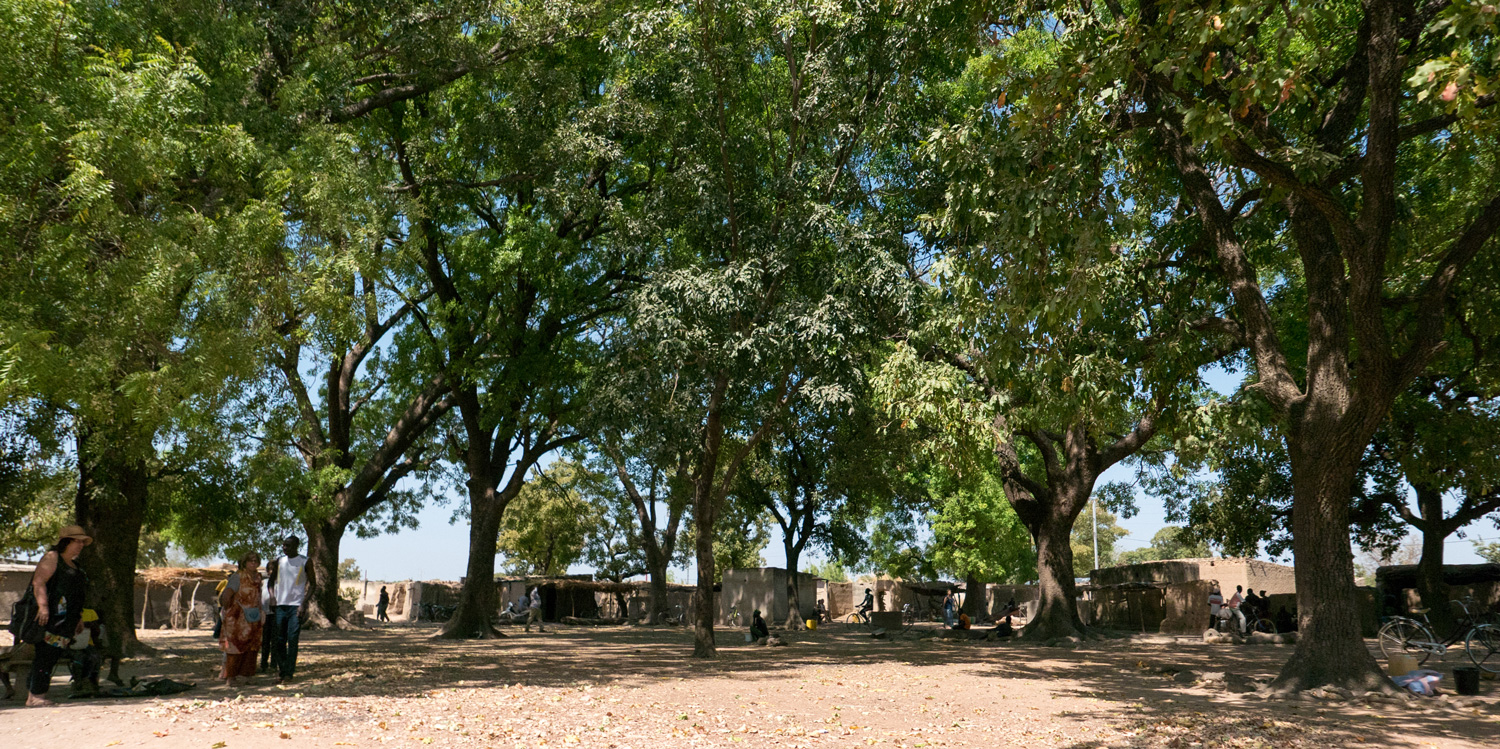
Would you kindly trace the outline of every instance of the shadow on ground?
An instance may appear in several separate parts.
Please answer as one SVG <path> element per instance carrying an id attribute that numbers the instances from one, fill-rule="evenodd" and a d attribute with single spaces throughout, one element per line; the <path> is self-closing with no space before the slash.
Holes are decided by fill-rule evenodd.
<path id="1" fill-rule="evenodd" d="M 1481 742 L 1498 728 L 1495 682 L 1477 705 L 1459 711 L 1428 699 L 1411 705 L 1262 700 L 1255 694 L 1231 694 L 1220 688 L 1181 683 L 1171 678 L 1171 670 L 1223 671 L 1258 680 L 1269 680 L 1294 650 L 1283 646 L 1216 646 L 1167 638 L 1116 639 L 1059 648 L 1004 642 L 963 642 L 929 639 L 873 640 L 865 630 L 840 626 L 788 635 L 790 647 L 768 648 L 745 644 L 739 631 L 720 631 L 720 658 L 708 661 L 691 658 L 691 632 L 680 628 L 552 626 L 546 633 L 509 632 L 504 639 L 476 641 L 435 640 L 436 625 L 390 625 L 364 630 L 304 632 L 297 681 L 288 687 L 271 687 L 268 678 L 243 691 L 246 695 L 296 693 L 308 699 L 368 696 L 419 698 L 441 689 L 489 688 L 516 685 L 563 688 L 590 686 L 644 687 L 664 681 L 725 679 L 773 690 L 790 677 L 802 678 L 819 667 L 841 669 L 875 666 L 941 667 L 944 672 L 967 674 L 995 691 L 996 702 L 1017 690 L 1041 690 L 1089 707 L 1058 712 L 1055 721 L 1124 723 L 1152 745 L 1186 746 L 1236 732 L 1264 738 L 1274 747 L 1278 736 L 1317 735 L 1322 746 L 1353 745 L 1375 740 L 1387 746 L 1420 746 L 1438 739 Z M 222 700 L 235 694 L 215 681 L 220 656 L 207 633 L 145 633 L 159 651 L 155 656 L 126 662 L 122 672 L 144 679 L 167 677 L 200 684 L 184 698 Z M 1106 746 L 1103 742 L 1089 741 L 1069 745 L 1078 749 Z M 66 690 L 61 677 L 55 690 Z"/>

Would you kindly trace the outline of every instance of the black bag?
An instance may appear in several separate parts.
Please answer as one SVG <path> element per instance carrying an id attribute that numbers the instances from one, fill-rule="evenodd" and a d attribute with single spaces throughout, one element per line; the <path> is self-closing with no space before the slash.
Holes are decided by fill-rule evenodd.
<path id="1" fill-rule="evenodd" d="M 25 594 L 12 605 L 11 617 L 8 629 L 15 639 L 15 643 L 34 644 L 42 642 L 45 636 L 45 628 L 36 622 L 36 617 L 40 608 L 36 599 L 34 589 L 28 584 Z"/>

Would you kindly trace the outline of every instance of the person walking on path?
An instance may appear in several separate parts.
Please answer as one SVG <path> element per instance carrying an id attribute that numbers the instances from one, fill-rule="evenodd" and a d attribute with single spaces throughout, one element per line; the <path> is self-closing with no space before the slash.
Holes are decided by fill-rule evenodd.
<path id="1" fill-rule="evenodd" d="M 382 586 L 380 590 L 379 598 L 377 604 L 377 621 L 391 622 L 387 612 L 390 600 L 386 587 Z"/>
<path id="2" fill-rule="evenodd" d="M 53 668 L 66 655 L 75 635 L 83 630 L 82 618 L 88 589 L 88 578 L 76 562 L 84 547 L 94 541 L 79 525 L 69 525 L 60 530 L 58 542 L 39 561 L 33 575 L 31 586 L 38 608 L 35 621 L 44 630 L 43 639 L 35 644 L 35 654 L 28 680 L 27 707 L 54 705 L 46 696 L 50 688 Z"/>
<path id="3" fill-rule="evenodd" d="M 300 539 L 292 534 L 283 541 L 283 555 L 277 558 L 269 570 L 272 614 L 272 662 L 278 669 L 277 685 L 288 682 L 294 678 L 300 637 L 300 617 L 311 576 L 307 568 L 307 558 L 299 554 Z"/>
<path id="4" fill-rule="evenodd" d="M 231 688 L 238 686 L 241 678 L 247 679 L 254 676 L 264 627 L 264 614 L 261 597 L 260 555 L 251 550 L 238 559 L 238 570 L 229 577 L 219 600 L 222 610 L 220 646 L 225 655 L 220 677 Z"/>
<path id="5" fill-rule="evenodd" d="M 525 632 L 530 632 L 532 623 L 536 623 L 538 627 L 539 632 L 545 632 L 542 622 L 542 602 L 539 585 L 532 589 L 530 596 L 530 606 L 525 627 Z"/>
<path id="6" fill-rule="evenodd" d="M 956 597 L 951 589 L 947 591 L 942 603 L 945 626 L 951 628 L 954 623 L 954 612 L 957 604 Z"/>

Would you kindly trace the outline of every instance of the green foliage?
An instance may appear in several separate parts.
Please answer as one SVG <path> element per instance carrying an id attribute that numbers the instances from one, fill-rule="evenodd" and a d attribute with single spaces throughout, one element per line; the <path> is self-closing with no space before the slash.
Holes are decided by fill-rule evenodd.
<path id="1" fill-rule="evenodd" d="M 805 571 L 815 577 L 824 579 L 831 582 L 846 582 L 850 580 L 849 571 L 835 558 L 822 561 L 818 561 L 808 564 Z"/>
<path id="2" fill-rule="evenodd" d="M 1474 552 L 1486 562 L 1494 564 L 1500 564 L 1500 542 L 1491 542 L 1489 543 L 1473 542 Z"/>
<path id="3" fill-rule="evenodd" d="M 35 555 L 56 540 L 56 530 L 72 522 L 73 494 L 76 490 L 76 479 L 69 468 L 57 454 L 55 446 L 49 449 L 45 442 L 49 437 L 53 423 L 39 417 L 46 413 L 19 408 L 0 415 L 0 555 Z"/>
<path id="4" fill-rule="evenodd" d="M 967 480 L 955 480 L 944 472 L 936 476 L 932 488 L 932 507 L 927 518 L 931 534 L 930 555 L 935 568 L 961 579 L 972 576 L 982 581 L 1020 583 L 1036 579 L 1036 557 L 1029 534 L 1006 499 L 999 480 L 992 472 L 971 475 Z"/>
<path id="5" fill-rule="evenodd" d="M 1097 530 L 1099 558 L 1095 559 L 1094 553 L 1095 521 L 1092 509 L 1085 509 L 1077 518 L 1071 536 L 1075 577 L 1088 577 L 1092 570 L 1104 567 L 1113 566 L 1117 563 L 1114 551 L 1115 543 L 1121 538 L 1127 535 L 1128 531 L 1118 524 L 1117 516 L 1102 506 L 1098 511 Z"/>
<path id="6" fill-rule="evenodd" d="M 338 576 L 340 580 L 354 581 L 358 581 L 362 579 L 364 573 L 353 558 L 346 558 L 341 560 L 338 566 Z"/>
<path id="7" fill-rule="evenodd" d="M 601 510 L 587 501 L 576 485 L 581 480 L 579 466 L 567 461 L 557 461 L 545 471 L 536 471 L 507 510 L 498 539 L 498 551 L 504 558 L 505 571 L 520 575 L 552 576 L 566 574 L 569 567 L 582 559 L 586 541 L 595 531 L 601 519 Z"/>
<path id="8" fill-rule="evenodd" d="M 731 499 L 725 501 L 716 517 L 713 548 L 715 567 L 715 582 L 721 581 L 725 570 L 763 567 L 767 563 L 761 553 L 769 543 L 772 520 L 761 506 Z M 696 527 L 690 524 L 683 530 L 679 543 L 682 549 L 693 549 L 696 544 Z"/>
<path id="9" fill-rule="evenodd" d="M 1137 564 L 1154 561 L 1178 559 L 1205 558 L 1211 556 L 1211 550 L 1206 542 L 1194 539 L 1184 528 L 1177 526 L 1166 526 L 1156 532 L 1153 536 L 1149 546 L 1138 549 L 1125 551 L 1116 556 L 1116 562 L 1121 565 Z"/>

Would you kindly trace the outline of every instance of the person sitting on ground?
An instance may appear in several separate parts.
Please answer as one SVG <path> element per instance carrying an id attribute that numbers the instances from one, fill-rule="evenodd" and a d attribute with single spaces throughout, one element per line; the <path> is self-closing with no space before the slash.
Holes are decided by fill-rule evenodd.
<path id="1" fill-rule="evenodd" d="M 1013 609 L 1008 608 L 1002 621 L 995 626 L 994 630 L 999 637 L 1009 637 L 1013 635 L 1015 631 L 1012 624 L 1012 617 Z"/>
<path id="2" fill-rule="evenodd" d="M 1297 626 L 1297 622 L 1289 611 L 1287 607 L 1283 605 L 1278 611 L 1274 619 L 1275 624 L 1278 632 L 1283 633 L 1288 633 L 1296 630 Z"/>
<path id="3" fill-rule="evenodd" d="M 966 630 L 971 629 L 971 620 L 967 613 L 960 613 L 955 624 L 953 625 L 953 629 L 962 630 Z"/>
<path id="4" fill-rule="evenodd" d="M 521 602 L 525 599 L 517 599 L 510 602 L 505 610 L 500 615 L 507 621 L 513 623 L 524 620 L 522 619 L 527 616 L 529 606 Z"/>
<path id="5" fill-rule="evenodd" d="M 818 599 L 816 605 L 816 614 L 818 623 L 822 623 L 830 621 L 830 616 L 823 599 Z"/>
<path id="6" fill-rule="evenodd" d="M 750 632 L 752 641 L 757 641 L 769 637 L 769 630 L 767 625 L 761 614 L 760 610 L 757 609 L 753 611 L 750 627 Z"/>
<path id="7" fill-rule="evenodd" d="M 873 592 L 869 587 L 864 590 L 864 597 L 857 609 L 857 613 L 861 620 L 867 623 L 870 621 L 869 613 L 875 608 Z"/>

